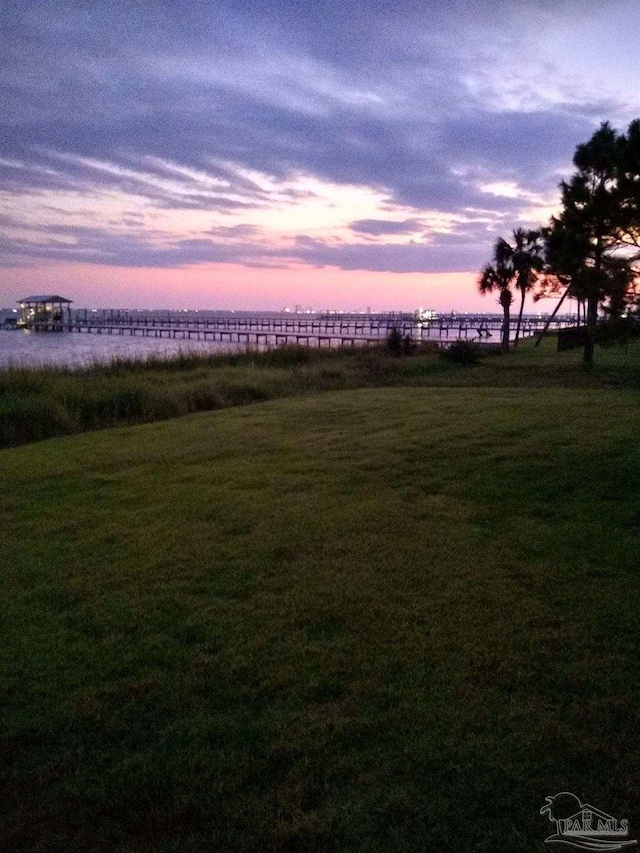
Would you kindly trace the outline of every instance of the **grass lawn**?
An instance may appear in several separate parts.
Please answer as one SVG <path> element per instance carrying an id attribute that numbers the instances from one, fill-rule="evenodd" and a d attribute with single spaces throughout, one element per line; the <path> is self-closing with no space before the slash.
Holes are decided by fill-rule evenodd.
<path id="1" fill-rule="evenodd" d="M 546 797 L 565 790 L 631 824 L 632 838 L 640 834 L 640 460 L 638 394 L 623 388 L 408 388 L 330 392 L 52 440 L 0 451 L 2 725 L 0 847 L 9 851 L 112 851 L 138 853 L 166 851 L 539 851 L 555 827 L 538 812 Z"/>

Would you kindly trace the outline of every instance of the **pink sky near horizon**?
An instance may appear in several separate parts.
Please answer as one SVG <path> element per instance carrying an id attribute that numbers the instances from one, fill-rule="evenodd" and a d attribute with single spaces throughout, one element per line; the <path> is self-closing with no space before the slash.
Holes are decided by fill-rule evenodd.
<path id="1" fill-rule="evenodd" d="M 0 270 L 0 307 L 14 307 L 18 300 L 34 293 L 57 293 L 72 300 L 78 308 L 118 308 L 230 310 L 280 310 L 297 305 L 326 310 L 363 310 L 369 307 L 374 311 L 399 310 L 411 311 L 417 308 L 428 308 L 441 311 L 501 313 L 494 296 L 481 297 L 476 288 L 477 272 L 441 273 L 397 273 L 362 271 L 346 271 L 335 267 L 253 268 L 237 264 L 201 264 L 178 269 L 162 268 L 125 268 L 87 264 L 48 264 Z M 555 300 L 546 299 L 539 302 L 527 301 L 524 312 L 551 311 L 556 304 Z"/>

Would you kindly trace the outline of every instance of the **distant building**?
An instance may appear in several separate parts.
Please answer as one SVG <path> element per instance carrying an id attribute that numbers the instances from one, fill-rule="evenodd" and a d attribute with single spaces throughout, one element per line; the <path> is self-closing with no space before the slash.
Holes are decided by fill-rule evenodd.
<path id="1" fill-rule="evenodd" d="M 45 323 L 56 324 L 70 321 L 70 306 L 72 301 L 58 295 L 32 295 L 19 301 L 21 311 L 19 325 L 28 325 L 34 323 Z"/>
<path id="2" fill-rule="evenodd" d="M 425 321 L 437 319 L 438 315 L 436 311 L 432 309 L 418 308 L 415 314 L 418 321 Z"/>

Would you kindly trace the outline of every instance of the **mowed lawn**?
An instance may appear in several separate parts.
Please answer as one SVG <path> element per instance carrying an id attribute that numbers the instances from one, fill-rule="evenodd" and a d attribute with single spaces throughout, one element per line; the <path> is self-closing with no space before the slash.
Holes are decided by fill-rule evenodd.
<path id="1" fill-rule="evenodd" d="M 11 851 L 342 851 L 540 851 L 555 828 L 539 811 L 546 797 L 565 790 L 631 824 L 632 838 L 640 835 L 640 396 L 623 390 L 430 388 L 356 390 L 274 401 L 153 424 L 57 439 L 0 452 L 2 735 L 1 848 Z"/>

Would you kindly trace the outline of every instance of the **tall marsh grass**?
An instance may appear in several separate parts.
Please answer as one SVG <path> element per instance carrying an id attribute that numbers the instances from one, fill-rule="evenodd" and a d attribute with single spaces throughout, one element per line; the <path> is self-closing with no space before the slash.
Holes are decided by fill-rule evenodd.
<path id="1" fill-rule="evenodd" d="M 584 371 L 578 350 L 556 353 L 556 340 L 548 340 L 537 350 L 529 340 L 507 356 L 485 358 L 486 352 L 462 341 L 463 358 L 439 358 L 437 345 L 424 342 L 415 352 L 396 353 L 384 342 L 372 348 L 317 348 L 290 346 L 270 350 L 207 354 L 184 352 L 169 358 L 153 357 L 143 360 L 117 359 L 109 363 L 96 363 L 79 368 L 44 366 L 33 368 L 13 366 L 0 371 L 0 448 L 77 432 L 166 419 L 195 412 L 248 404 L 279 397 L 378 386 L 449 385 L 483 387 L 625 387 L 633 391 L 640 390 L 640 342 L 634 341 L 627 346 L 600 349 L 593 369 Z M 471 347 L 473 358 L 466 358 Z"/>
<path id="2" fill-rule="evenodd" d="M 96 363 L 77 368 L 44 365 L 37 368 L 12 366 L 0 371 L 0 446 L 8 447 L 61 435 L 128 424 L 156 421 L 190 413 L 252 403 L 286 395 L 377 384 L 399 368 L 397 359 L 391 359 L 383 345 L 367 350 L 317 348 L 290 346 L 270 350 L 212 354 L 182 353 L 171 358 L 152 357 L 142 360 L 116 359 L 108 363 Z M 432 361 L 431 352 L 424 353 Z"/>

